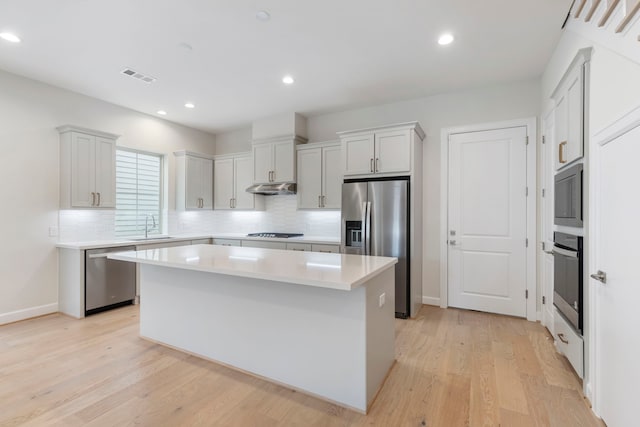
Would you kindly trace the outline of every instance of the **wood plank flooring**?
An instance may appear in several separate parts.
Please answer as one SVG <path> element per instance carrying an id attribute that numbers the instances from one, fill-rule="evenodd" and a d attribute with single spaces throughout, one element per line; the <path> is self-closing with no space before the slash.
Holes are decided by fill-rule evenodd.
<path id="1" fill-rule="evenodd" d="M 396 364 L 369 413 L 365 416 L 192 356 L 138 338 L 138 306 L 131 306 L 77 320 L 60 315 L 52 315 L 0 327 L 0 426 L 298 426 L 581 426 L 605 426 L 592 413 L 581 393 L 581 385 L 567 361 L 554 350 L 552 338 L 541 325 L 514 318 L 462 310 L 424 306 L 416 320 L 396 320 Z"/>

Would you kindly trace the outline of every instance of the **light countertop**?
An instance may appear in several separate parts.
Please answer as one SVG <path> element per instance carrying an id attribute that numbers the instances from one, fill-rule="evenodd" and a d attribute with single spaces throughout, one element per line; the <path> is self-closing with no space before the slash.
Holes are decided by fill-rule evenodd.
<path id="1" fill-rule="evenodd" d="M 397 263 L 397 258 L 324 253 L 304 252 L 244 247 L 232 247 L 212 245 L 193 245 L 176 247 L 114 253 L 107 257 L 111 259 L 182 269 L 268 280 L 347 291 L 358 287 L 373 277 Z"/>
<path id="2" fill-rule="evenodd" d="M 340 240 L 336 238 L 331 238 L 319 236 L 305 236 L 293 238 L 275 238 L 249 237 L 245 234 L 239 233 L 217 233 L 213 234 L 202 234 L 174 235 L 163 238 L 155 238 L 147 240 L 132 240 L 124 238 L 117 239 L 71 242 L 58 242 L 55 247 L 61 248 L 82 250 L 114 247 L 123 246 L 140 246 L 148 244 L 187 241 L 207 238 L 222 239 L 248 240 L 298 243 L 325 244 L 340 245 Z"/>

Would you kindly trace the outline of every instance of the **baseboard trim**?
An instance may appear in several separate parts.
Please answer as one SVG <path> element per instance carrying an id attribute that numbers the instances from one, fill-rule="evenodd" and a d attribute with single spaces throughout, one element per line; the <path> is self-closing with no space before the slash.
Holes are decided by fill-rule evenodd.
<path id="1" fill-rule="evenodd" d="M 439 297 L 435 297 L 423 296 L 422 299 L 422 303 L 427 305 L 440 306 L 440 299 Z"/>
<path id="2" fill-rule="evenodd" d="M 10 312 L 0 314 L 0 325 L 11 323 L 36 317 L 49 314 L 58 312 L 58 303 L 49 304 Z"/>

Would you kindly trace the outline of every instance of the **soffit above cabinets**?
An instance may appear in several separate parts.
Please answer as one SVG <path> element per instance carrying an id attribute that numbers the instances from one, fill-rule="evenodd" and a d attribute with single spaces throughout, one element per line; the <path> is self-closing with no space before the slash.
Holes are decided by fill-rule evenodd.
<path id="1" fill-rule="evenodd" d="M 168 113 L 162 118 L 214 133 L 235 128 L 289 110 L 311 115 L 512 81 L 539 78 L 561 34 L 560 29 L 570 5 L 571 0 L 485 0 L 404 0 L 372 2 L 368 0 L 305 2 L 290 0 L 273 0 L 261 5 L 245 0 L 218 2 L 195 0 L 172 2 L 117 0 L 107 1 L 65 0 L 0 1 L 0 31 L 14 31 L 23 41 L 15 44 L 0 41 L 0 69 L 154 115 L 160 110 Z M 151 85 L 121 73 L 128 68 L 155 79 Z M 437 45 L 438 37 L 445 32 L 451 32 L 456 40 L 448 46 Z M 271 17 L 267 22 L 256 19 L 256 13 L 264 7 Z M 290 73 L 295 83 L 285 86 L 281 78 Z M 196 108 L 185 108 L 185 103 L 193 103 Z"/>

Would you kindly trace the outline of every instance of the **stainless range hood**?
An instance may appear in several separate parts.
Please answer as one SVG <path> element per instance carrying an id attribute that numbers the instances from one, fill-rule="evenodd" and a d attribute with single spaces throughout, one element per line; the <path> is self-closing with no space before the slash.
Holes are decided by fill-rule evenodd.
<path id="1" fill-rule="evenodd" d="M 247 192 L 255 194 L 266 195 L 289 195 L 296 194 L 297 188 L 296 183 L 280 183 L 278 184 L 256 184 L 251 186 L 246 189 Z"/>

